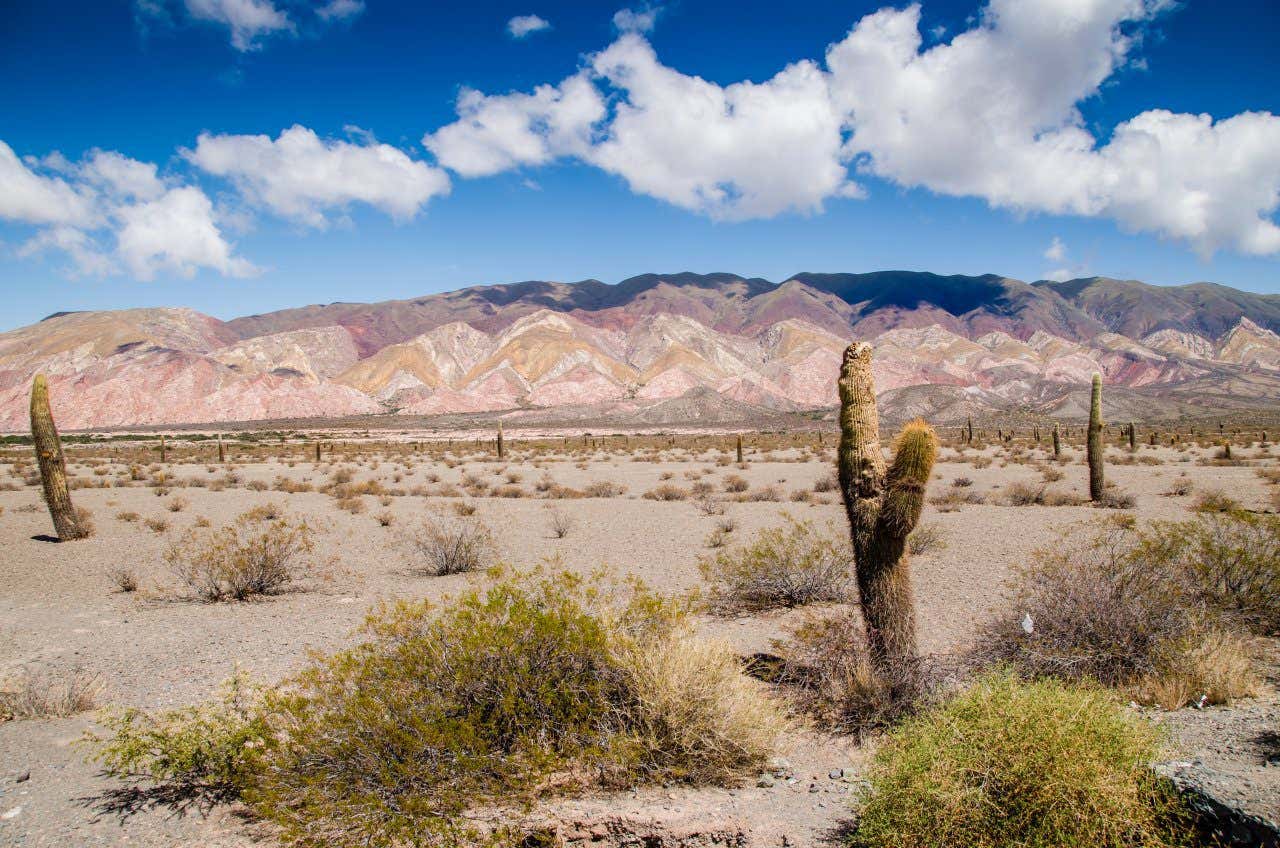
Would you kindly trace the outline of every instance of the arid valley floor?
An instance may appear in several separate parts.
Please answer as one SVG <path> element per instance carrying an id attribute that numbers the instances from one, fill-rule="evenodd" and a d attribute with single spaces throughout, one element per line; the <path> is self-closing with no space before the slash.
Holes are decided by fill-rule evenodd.
<path id="1" fill-rule="evenodd" d="M 218 464 L 213 442 L 170 441 L 164 465 L 150 440 L 143 451 L 124 441 L 67 447 L 75 503 L 92 512 L 97 532 L 90 540 L 54 544 L 27 446 L 8 446 L 0 456 L 0 677 L 26 668 L 96 676 L 103 687 L 98 704 L 162 708 L 205 700 L 238 668 L 263 681 L 276 681 L 299 668 L 310 650 L 328 651 L 351 643 L 368 608 L 387 598 L 441 598 L 487 578 L 480 573 L 436 577 L 419 574 L 406 534 L 425 517 L 468 502 L 494 535 L 502 560 L 520 567 L 553 561 L 580 572 L 602 568 L 641 579 L 664 594 L 706 588 L 697 565 L 718 522 L 732 518 L 731 547 L 790 514 L 841 528 L 844 518 L 838 492 L 830 487 L 832 433 L 821 448 L 810 433 L 789 447 L 749 434 L 744 464 L 735 462 L 731 437 L 610 438 L 520 442 L 510 432 L 502 462 L 486 444 L 397 441 L 328 443 L 317 465 L 311 443 L 227 443 L 227 463 Z M 922 649 L 934 653 L 959 652 L 1002 592 L 1010 571 L 1079 523 L 1099 521 L 1115 513 L 1084 506 L 1010 505 L 1004 493 L 1017 482 L 1045 485 L 1047 467 L 1063 473 L 1049 488 L 1081 495 L 1088 490 L 1079 440 L 1065 447 L 1061 463 L 1025 437 L 1012 445 L 943 450 L 928 491 L 933 502 L 969 477 L 969 503 L 928 505 L 923 519 L 946 544 L 912 558 Z M 849 796 L 874 744 L 801 730 L 779 754 L 788 761 L 770 787 L 748 774 L 739 789 L 656 788 L 559 802 L 549 812 L 599 835 L 614 831 L 691 836 L 688 844 L 817 845 L 830 838 L 850 815 Z M 95 722 L 91 711 L 71 718 L 0 721 L 0 845 L 240 846 L 268 838 L 229 807 L 178 812 L 164 805 L 126 812 L 109 804 L 116 783 L 98 775 L 80 738 Z M 216 528 L 265 503 L 308 523 L 316 535 L 311 573 L 285 593 L 252 602 L 201 603 L 183 597 L 164 560 L 165 547 L 203 519 Z M 1272 732 L 1280 720 L 1274 663 L 1262 695 L 1227 706 L 1151 714 L 1169 729 L 1169 759 L 1190 763 L 1229 800 L 1260 816 L 1280 821 L 1280 770 Z M 1239 439 L 1232 464 L 1214 463 L 1211 445 L 1109 447 L 1108 481 L 1135 498 L 1129 514 L 1141 521 L 1186 519 L 1198 497 L 1218 491 L 1261 513 L 1278 509 L 1277 486 L 1257 472 L 1280 465 L 1280 448 Z M 803 609 L 738 618 L 698 618 L 704 636 L 726 640 L 743 655 L 766 650 L 810 612 Z M 135 572 L 139 589 L 122 593 L 110 576 L 122 568 Z M 618 485 L 612 497 L 576 497 L 601 480 Z M 667 501 L 644 497 L 664 484 L 682 490 Z M 562 538 L 550 529 L 556 517 L 569 520 Z M 355 488 L 323 491 L 338 479 Z"/>

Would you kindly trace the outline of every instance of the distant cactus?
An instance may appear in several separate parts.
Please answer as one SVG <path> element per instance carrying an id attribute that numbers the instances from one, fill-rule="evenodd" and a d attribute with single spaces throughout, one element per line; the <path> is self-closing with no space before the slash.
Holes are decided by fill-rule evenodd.
<path id="1" fill-rule="evenodd" d="M 315 463 L 320 463 L 322 458 L 322 442 L 317 441 L 314 446 L 314 453 Z"/>
<path id="2" fill-rule="evenodd" d="M 30 407 L 31 428 L 35 452 L 43 487 L 44 497 L 60 542 L 86 538 L 92 533 L 90 527 L 77 513 L 71 501 L 67 482 L 65 460 L 57 430 L 50 410 L 47 381 L 43 374 L 37 374 L 33 382 Z"/>
<path id="3" fill-rule="evenodd" d="M 741 434 L 738 434 L 736 438 L 736 462 L 740 464 L 744 463 L 743 445 Z"/>
<path id="4" fill-rule="evenodd" d="M 1090 414 L 1087 439 L 1087 456 L 1089 471 L 1089 483 L 1090 499 L 1095 502 L 1102 500 L 1104 493 L 1103 429 L 1101 407 L 1101 390 L 1102 384 L 1100 374 L 1094 373 L 1092 380 Z"/>
<path id="5" fill-rule="evenodd" d="M 1055 459 L 1060 457 L 1061 453 L 1060 431 L 1058 423 L 1056 421 L 1053 426 L 1052 437 L 1052 448 Z"/>
<path id="6" fill-rule="evenodd" d="M 907 535 L 915 528 L 924 504 L 925 491 L 936 458 L 938 441 L 931 427 L 919 420 L 906 424 L 896 439 L 893 461 L 887 468 L 879 442 L 878 415 L 871 369 L 872 347 L 866 343 L 854 343 L 845 350 L 838 386 L 841 406 L 839 420 L 841 432 L 838 453 L 838 475 L 850 528 L 862 611 L 873 661 L 885 676 L 917 657 L 913 595 L 906 544 Z"/>
<path id="7" fill-rule="evenodd" d="M 1136 427 L 1133 422 L 1129 422 L 1128 429 L 1128 438 L 1130 451 L 1136 451 Z"/>
<path id="8" fill-rule="evenodd" d="M 226 459 L 225 454 L 225 449 L 221 434 L 216 434 L 217 444 L 217 454 L 219 464 L 225 463 Z"/>
<path id="9" fill-rule="evenodd" d="M 499 420 L 498 424 L 496 444 L 497 452 L 497 456 L 499 460 L 503 459 L 505 455 L 505 450 L 503 428 L 501 420 Z M 584 444 L 585 442 L 585 435 L 584 437 Z"/>
<path id="10" fill-rule="evenodd" d="M 1222 458 L 1228 460 L 1232 459 L 1231 441 L 1223 439 L 1221 443 L 1222 451 Z"/>
<path id="11" fill-rule="evenodd" d="M 165 464 L 167 461 L 167 450 L 166 437 L 161 433 L 159 446 L 160 462 Z"/>

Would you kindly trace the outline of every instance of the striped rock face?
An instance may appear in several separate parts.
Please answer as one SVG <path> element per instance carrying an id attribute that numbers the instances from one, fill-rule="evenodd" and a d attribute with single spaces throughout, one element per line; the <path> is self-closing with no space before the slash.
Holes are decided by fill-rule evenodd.
<path id="1" fill-rule="evenodd" d="M 1280 395 L 1280 298 L 1203 285 L 1169 288 L 1106 279 L 1030 284 L 998 277 L 954 277 L 888 272 L 858 275 L 799 275 L 780 284 L 728 275 L 646 275 L 611 286 L 594 281 L 479 287 L 406 301 L 307 307 L 224 322 L 185 308 L 61 314 L 0 335 L 0 430 L 25 430 L 29 385 L 35 372 L 48 374 L 55 416 L 63 429 L 347 416 L 395 412 L 420 416 L 527 408 L 594 407 L 667 417 L 679 409 L 692 416 L 733 409 L 785 411 L 831 407 L 842 350 L 854 338 L 873 341 L 875 379 L 889 410 L 945 417 L 1013 405 L 1068 417 L 1081 412 L 1079 394 L 1096 370 L 1113 386 L 1129 387 L 1138 408 L 1193 412 L 1207 385 L 1215 389 L 1204 411 L 1274 402 Z"/>

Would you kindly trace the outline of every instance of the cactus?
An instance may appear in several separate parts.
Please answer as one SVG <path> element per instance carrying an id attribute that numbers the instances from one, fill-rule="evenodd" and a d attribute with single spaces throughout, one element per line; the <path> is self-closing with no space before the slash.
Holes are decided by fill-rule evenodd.
<path id="1" fill-rule="evenodd" d="M 1089 470 L 1089 483 L 1090 499 L 1095 502 L 1103 499 L 1104 489 L 1103 443 L 1102 435 L 1103 429 L 1101 410 L 1101 374 L 1095 373 L 1092 379 L 1090 414 L 1087 439 L 1087 458 Z"/>
<path id="2" fill-rule="evenodd" d="M 77 513 L 71 501 L 66 475 L 65 459 L 56 427 L 50 410 L 47 381 L 43 374 L 37 374 L 33 381 L 30 406 L 31 429 L 36 457 L 43 486 L 44 498 L 60 541 L 67 541 L 89 537 L 91 530 Z"/>
<path id="3" fill-rule="evenodd" d="M 216 434 L 217 444 L 217 452 L 218 462 L 221 464 L 225 463 L 226 459 L 225 454 L 225 449 L 221 434 Z"/>
<path id="4" fill-rule="evenodd" d="M 1232 460 L 1232 455 L 1231 444 L 1229 440 L 1224 439 L 1221 443 L 1223 458 L 1227 460 Z"/>
<path id="5" fill-rule="evenodd" d="M 736 438 L 736 460 L 738 464 L 743 464 L 744 462 L 743 446 L 741 434 L 738 434 Z"/>
<path id="6" fill-rule="evenodd" d="M 1060 431 L 1058 423 L 1056 421 L 1053 426 L 1052 437 L 1052 444 L 1053 454 L 1056 459 L 1060 457 L 1061 453 Z"/>
<path id="7" fill-rule="evenodd" d="M 971 445 L 973 441 L 973 425 L 971 416 L 967 416 L 967 421 L 966 428 L 967 432 L 966 443 Z"/>
<path id="8" fill-rule="evenodd" d="M 501 420 L 499 420 L 498 425 L 496 442 L 497 456 L 500 461 L 505 457 L 505 450 L 503 428 Z"/>
<path id="9" fill-rule="evenodd" d="M 838 385 L 841 405 L 839 421 L 841 431 L 838 452 L 838 476 L 849 523 L 862 611 L 873 662 L 885 678 L 917 657 L 913 595 L 906 545 L 907 535 L 914 529 L 923 507 L 925 491 L 937 453 L 938 441 L 931 427 L 919 420 L 906 424 L 896 439 L 893 462 L 887 467 L 880 448 L 878 418 L 871 367 L 872 347 L 866 343 L 854 343 L 845 351 Z"/>
<path id="10" fill-rule="evenodd" d="M 322 444 L 320 441 L 316 441 L 314 448 L 315 463 L 319 464 L 321 462 L 322 452 Z"/>
<path id="11" fill-rule="evenodd" d="M 1133 422 L 1129 422 L 1128 429 L 1128 433 L 1129 451 L 1136 451 L 1136 427 Z"/>
<path id="12" fill-rule="evenodd" d="M 165 435 L 161 434 L 159 447 L 160 461 L 162 463 L 167 463 L 167 448 Z"/>

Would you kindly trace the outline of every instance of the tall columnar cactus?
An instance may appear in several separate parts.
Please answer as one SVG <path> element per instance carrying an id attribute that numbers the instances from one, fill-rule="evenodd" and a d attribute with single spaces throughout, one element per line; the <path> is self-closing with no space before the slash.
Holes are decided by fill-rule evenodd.
<path id="1" fill-rule="evenodd" d="M 314 460 L 318 465 L 322 460 L 322 441 L 317 441 L 314 446 Z"/>
<path id="2" fill-rule="evenodd" d="M 90 535 L 90 528 L 81 520 L 72 504 L 67 483 L 65 460 L 57 430 L 50 410 L 47 381 L 43 374 L 37 374 L 33 382 L 30 406 L 31 429 L 36 457 L 42 479 L 44 498 L 60 541 L 66 541 L 84 538 Z"/>
<path id="3" fill-rule="evenodd" d="M 1087 439 L 1087 456 L 1089 471 L 1089 481 L 1090 499 L 1095 502 L 1103 499 L 1104 489 L 1103 441 L 1102 437 L 1103 427 L 1101 409 L 1101 390 L 1102 384 L 1100 374 L 1094 373 L 1092 380 L 1090 414 Z"/>
<path id="4" fill-rule="evenodd" d="M 160 463 L 167 463 L 167 449 L 166 438 L 164 434 L 160 434 L 160 440 L 159 445 Z"/>
<path id="5" fill-rule="evenodd" d="M 973 440 L 973 425 L 971 416 L 967 416 L 967 421 L 966 428 L 967 432 L 966 441 L 967 444 L 972 444 Z"/>
<path id="6" fill-rule="evenodd" d="M 226 459 L 225 454 L 225 447 L 220 433 L 216 434 L 217 444 L 217 455 L 219 464 L 225 463 Z"/>
<path id="7" fill-rule="evenodd" d="M 1052 446 L 1055 459 L 1060 457 L 1061 452 L 1060 433 L 1059 425 L 1056 421 L 1053 426 L 1052 437 Z"/>
<path id="8" fill-rule="evenodd" d="M 743 444 L 741 434 L 738 434 L 736 438 L 736 460 L 738 464 L 744 463 Z"/>
<path id="9" fill-rule="evenodd" d="M 839 382 L 841 436 L 838 451 L 838 475 L 851 533 L 861 605 L 873 661 L 882 673 L 890 674 L 916 658 L 915 614 L 906 540 L 919 518 L 938 447 L 935 431 L 922 421 L 908 423 L 897 436 L 892 463 L 887 466 L 880 447 L 878 417 L 871 367 L 872 349 L 868 343 L 854 343 L 845 350 Z"/>
<path id="10" fill-rule="evenodd" d="M 498 425 L 496 442 L 497 454 L 498 460 L 504 459 L 505 453 L 503 426 L 501 420 L 499 420 Z"/>
<path id="11" fill-rule="evenodd" d="M 1130 451 L 1136 451 L 1136 426 L 1133 422 L 1129 422 L 1128 429 L 1128 439 Z"/>

